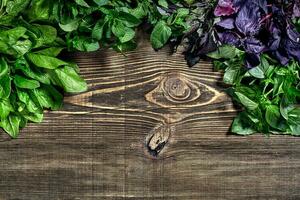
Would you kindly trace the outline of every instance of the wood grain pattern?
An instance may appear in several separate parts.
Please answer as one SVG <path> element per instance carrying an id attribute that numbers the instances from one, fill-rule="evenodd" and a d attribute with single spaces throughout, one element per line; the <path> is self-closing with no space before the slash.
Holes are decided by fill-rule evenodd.
<path id="1" fill-rule="evenodd" d="M 172 199 L 177 200 L 211 199 L 300 199 L 300 138 L 285 136 L 273 136 L 267 137 L 259 135 L 241 137 L 228 134 L 230 123 L 236 112 L 229 97 L 225 94 L 221 79 L 221 73 L 213 71 L 210 63 L 202 62 L 193 68 L 188 68 L 181 54 L 171 55 L 167 48 L 157 52 L 153 51 L 148 43 L 141 42 L 137 51 L 127 53 L 125 57 L 110 50 L 87 54 L 74 54 L 69 57 L 79 63 L 82 74 L 89 84 L 89 91 L 81 94 L 66 96 L 63 110 L 47 113 L 42 124 L 30 124 L 22 133 L 18 140 L 11 140 L 3 133 L 0 137 L 0 198 L 5 200 L 84 199 L 118 200 L 123 199 L 137 200 Z"/>

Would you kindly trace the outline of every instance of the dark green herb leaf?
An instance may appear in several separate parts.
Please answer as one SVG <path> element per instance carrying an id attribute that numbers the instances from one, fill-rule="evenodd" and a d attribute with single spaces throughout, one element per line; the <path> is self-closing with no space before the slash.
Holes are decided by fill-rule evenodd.
<path id="1" fill-rule="evenodd" d="M 150 38 L 153 48 L 158 49 L 163 47 L 168 41 L 172 34 L 172 30 L 171 29 L 164 21 L 161 21 L 157 23 L 156 26 L 155 26 Z"/>

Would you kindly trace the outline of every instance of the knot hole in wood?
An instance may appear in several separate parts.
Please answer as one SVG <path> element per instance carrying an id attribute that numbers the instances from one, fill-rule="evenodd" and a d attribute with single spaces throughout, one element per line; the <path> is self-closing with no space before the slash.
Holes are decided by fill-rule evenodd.
<path id="1" fill-rule="evenodd" d="M 170 141 L 171 135 L 171 131 L 170 126 L 175 127 L 172 129 L 174 132 L 176 124 L 182 120 L 186 117 L 195 109 L 199 109 L 210 104 L 214 103 L 219 96 L 221 96 L 221 93 L 207 84 L 203 83 L 198 80 L 183 73 L 177 72 L 173 72 L 164 74 L 161 80 L 155 88 L 147 94 L 145 96 L 146 100 L 151 103 L 157 105 L 161 107 L 162 115 L 164 118 L 164 124 L 158 126 L 151 130 L 151 131 L 146 138 L 146 146 L 149 152 L 152 156 L 157 157 L 160 153 L 166 146 L 166 144 Z"/>
<path id="2" fill-rule="evenodd" d="M 190 97 L 192 89 L 191 89 L 189 84 L 186 81 L 186 80 L 180 78 L 180 76 L 174 76 L 169 78 L 168 78 L 165 80 L 163 88 L 166 93 L 166 96 L 169 97 L 169 100 L 181 101 L 185 101 L 186 100 Z"/>
<path id="3" fill-rule="evenodd" d="M 178 73 L 172 72 L 174 73 L 170 73 L 164 74 L 160 82 L 157 87 L 145 95 L 147 101 L 155 104 L 160 106 L 164 108 L 188 108 L 201 106 L 209 104 L 218 96 L 220 95 L 218 91 L 211 87 L 203 83 L 198 80 L 192 79 L 186 75 L 182 73 Z"/>
<path id="4" fill-rule="evenodd" d="M 160 125 L 154 128 L 149 134 L 146 139 L 146 146 L 151 156 L 157 157 L 162 150 L 163 150 L 165 146 L 168 142 L 171 135 L 174 131 L 175 127 L 167 124 L 168 125 Z"/>

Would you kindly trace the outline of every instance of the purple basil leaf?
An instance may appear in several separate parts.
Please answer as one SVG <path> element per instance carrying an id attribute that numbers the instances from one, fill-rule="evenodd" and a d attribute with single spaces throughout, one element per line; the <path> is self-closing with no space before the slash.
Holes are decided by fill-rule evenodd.
<path id="1" fill-rule="evenodd" d="M 278 50 L 273 53 L 274 55 L 277 59 L 282 65 L 287 65 L 290 59 L 288 55 L 287 55 L 285 50 L 278 49 Z"/>
<path id="2" fill-rule="evenodd" d="M 258 54 L 264 51 L 265 50 L 265 46 L 260 42 L 261 41 L 255 38 L 246 38 L 248 39 L 244 40 L 244 45 L 245 51 L 249 53 Z"/>
<path id="3" fill-rule="evenodd" d="M 295 28 L 291 28 L 290 25 L 287 29 L 287 34 L 290 40 L 292 40 L 294 42 L 299 43 L 300 41 L 300 35 L 296 30 Z"/>
<path id="4" fill-rule="evenodd" d="M 233 32 L 232 32 L 226 31 L 228 32 L 218 33 L 218 35 L 219 39 L 222 44 L 227 44 L 236 46 L 240 46 L 241 42 L 239 37 Z"/>
<path id="5" fill-rule="evenodd" d="M 271 34 L 271 38 L 270 36 L 268 44 L 270 50 L 273 51 L 279 48 L 279 47 L 281 40 L 281 33 L 280 29 L 277 28 L 274 24 L 275 23 L 272 23 L 269 28 L 269 33 Z"/>
<path id="6" fill-rule="evenodd" d="M 294 3 L 293 10 L 293 17 L 295 18 L 296 17 L 300 17 L 300 1 L 298 0 Z"/>
<path id="7" fill-rule="evenodd" d="M 218 5 L 216 7 L 214 12 L 215 16 L 228 16 L 233 14 L 236 13 L 237 9 L 237 8 L 233 6 L 233 4 L 232 0 L 219 0 Z"/>
<path id="8" fill-rule="evenodd" d="M 267 5 L 267 1 L 265 0 L 258 0 L 253 2 L 253 3 L 257 4 L 260 8 L 261 9 L 263 10 L 266 15 L 268 11 Z"/>
<path id="9" fill-rule="evenodd" d="M 250 1 L 249 0 L 250 3 L 247 2 L 241 9 L 238 14 L 236 19 L 235 24 L 239 31 L 245 35 L 254 35 L 258 33 L 260 29 L 260 24 L 259 22 L 261 18 L 261 14 L 259 11 L 259 6 L 258 6 Z"/>
<path id="10" fill-rule="evenodd" d="M 232 18 L 225 18 L 227 19 L 223 19 L 219 22 L 216 24 L 219 26 L 226 29 L 233 29 L 235 28 L 234 23 L 234 19 Z"/>
<path id="11" fill-rule="evenodd" d="M 233 0 L 233 5 L 236 7 L 240 7 L 244 5 L 247 0 Z"/>

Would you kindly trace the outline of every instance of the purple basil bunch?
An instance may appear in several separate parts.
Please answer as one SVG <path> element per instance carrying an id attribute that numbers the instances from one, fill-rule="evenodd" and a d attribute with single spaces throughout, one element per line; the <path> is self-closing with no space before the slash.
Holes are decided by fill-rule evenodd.
<path id="1" fill-rule="evenodd" d="M 269 53 L 276 57 L 281 64 L 286 65 L 290 59 L 294 58 L 300 61 L 300 35 L 292 23 L 292 17 L 300 17 L 300 5 L 299 0 L 290 1 L 280 0 L 266 1 L 268 0 L 219 0 L 218 4 L 214 11 L 215 16 L 220 17 L 220 21 L 216 25 L 216 30 L 219 41 L 223 44 L 229 44 L 244 49 L 246 53 L 246 67 L 251 68 L 260 64 L 260 55 L 265 52 Z"/>

